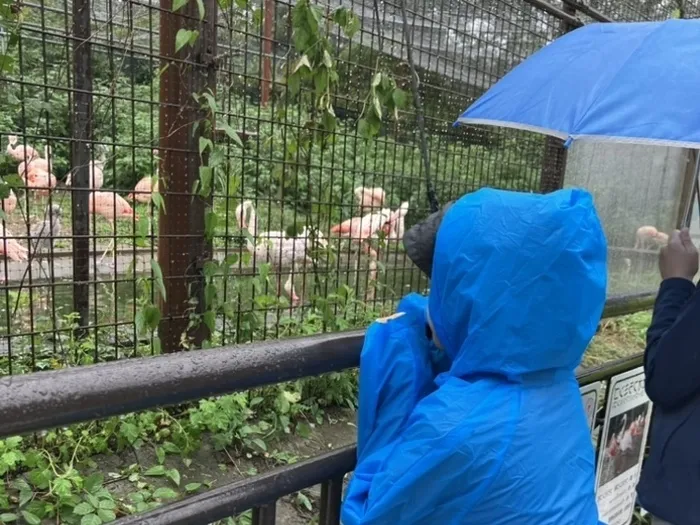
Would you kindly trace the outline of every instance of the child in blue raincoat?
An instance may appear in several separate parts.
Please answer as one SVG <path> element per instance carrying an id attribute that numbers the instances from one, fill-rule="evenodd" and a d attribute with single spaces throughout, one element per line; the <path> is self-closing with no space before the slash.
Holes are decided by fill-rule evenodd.
<path id="1" fill-rule="evenodd" d="M 358 463 L 343 503 L 343 525 L 467 524 L 472 525 L 599 525 L 594 489 L 594 453 L 574 371 L 594 333 L 603 310 L 606 293 L 606 241 L 589 192 L 574 188 L 541 195 L 483 189 L 459 199 L 442 215 L 432 257 L 431 289 L 428 299 L 414 294 L 402 300 L 395 315 L 372 324 L 367 333 L 361 358 L 358 426 Z"/>

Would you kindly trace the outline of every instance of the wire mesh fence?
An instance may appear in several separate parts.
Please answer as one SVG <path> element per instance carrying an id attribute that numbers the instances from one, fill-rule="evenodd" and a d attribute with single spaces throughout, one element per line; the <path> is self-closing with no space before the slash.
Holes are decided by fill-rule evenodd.
<path id="1" fill-rule="evenodd" d="M 180 0 L 155 2 L 128 0 L 2 0 L 0 133 L 7 153 L 0 158 L 3 206 L 3 284 L 0 290 L 0 375 L 156 353 L 364 326 L 409 291 L 425 291 L 428 281 L 406 258 L 401 241 L 404 229 L 430 212 L 432 195 L 441 204 L 483 186 L 540 192 L 561 187 L 565 163 L 560 144 L 531 134 L 501 129 L 453 128 L 456 115 L 511 68 L 567 29 L 557 13 L 573 5 L 512 0 L 417 2 L 413 0 L 375 1 Z M 615 20 L 646 20 L 693 14 L 698 7 L 666 1 L 637 3 L 616 0 L 589 4 Z"/>

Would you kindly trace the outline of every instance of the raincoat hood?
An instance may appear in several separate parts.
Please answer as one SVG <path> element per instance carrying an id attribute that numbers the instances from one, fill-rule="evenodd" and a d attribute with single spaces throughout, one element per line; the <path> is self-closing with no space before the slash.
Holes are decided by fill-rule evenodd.
<path id="1" fill-rule="evenodd" d="M 361 356 L 358 425 L 358 463 L 348 488 L 342 512 L 342 525 L 422 525 L 430 523 L 452 525 L 600 525 L 595 496 L 594 451 L 574 369 L 595 330 L 604 305 L 606 277 L 606 242 L 589 193 L 571 188 L 543 196 L 484 189 L 458 200 L 447 212 L 438 230 L 429 299 L 412 294 L 401 300 L 395 315 L 375 321 L 367 331 Z M 426 310 L 445 353 L 438 350 L 426 331 Z"/>
<path id="2" fill-rule="evenodd" d="M 574 371 L 594 334 L 603 310 L 606 294 L 606 240 L 590 194 L 582 189 L 568 189 L 542 195 L 487 189 L 483 189 L 460 198 L 447 212 L 438 231 L 433 262 L 429 309 L 435 332 L 452 362 L 450 374 L 459 377 L 482 373 L 503 375 L 512 380 L 519 380 L 531 373 L 552 370 Z"/>

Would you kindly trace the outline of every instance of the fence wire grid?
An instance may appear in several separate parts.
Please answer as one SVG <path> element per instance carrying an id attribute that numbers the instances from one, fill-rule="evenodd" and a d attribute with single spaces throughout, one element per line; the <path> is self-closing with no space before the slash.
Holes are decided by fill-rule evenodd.
<path id="1" fill-rule="evenodd" d="M 0 266 L 0 374 L 7 375 L 203 346 L 214 346 L 363 326 L 392 307 L 408 291 L 425 291 L 428 282 L 406 257 L 400 239 L 405 229 L 430 212 L 429 183 L 440 204 L 483 186 L 539 192 L 561 187 L 565 160 L 558 142 L 514 130 L 451 127 L 457 115 L 511 68 L 569 28 L 553 11 L 572 14 L 572 3 L 552 2 L 545 11 L 538 1 L 498 0 L 419 2 L 412 0 L 380 1 L 182 0 L 156 2 L 131 0 L 1 0 L 0 30 L 0 126 L 4 257 Z M 587 5 L 615 20 L 652 20 L 698 15 L 698 5 L 666 1 L 591 1 Z"/>

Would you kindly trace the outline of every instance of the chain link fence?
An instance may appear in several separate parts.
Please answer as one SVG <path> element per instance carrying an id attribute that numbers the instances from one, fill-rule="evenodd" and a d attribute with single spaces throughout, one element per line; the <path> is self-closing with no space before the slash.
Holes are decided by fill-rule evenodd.
<path id="1" fill-rule="evenodd" d="M 698 5 L 668 1 L 592 1 L 586 3 L 501 0 L 418 2 L 411 0 L 383 1 L 169 0 L 158 2 L 131 0 L 2 0 L 0 134 L 2 139 L 3 257 L 0 267 L 0 375 L 6 375 L 172 351 L 360 327 L 393 308 L 396 300 L 410 291 L 426 291 L 427 279 L 405 258 L 401 232 L 428 213 L 434 200 L 441 204 L 483 186 L 539 192 L 561 187 L 566 160 L 559 142 L 519 131 L 451 126 L 459 113 L 512 67 L 571 27 L 571 14 L 588 23 L 590 7 L 613 20 L 652 20 L 698 15 Z"/>

